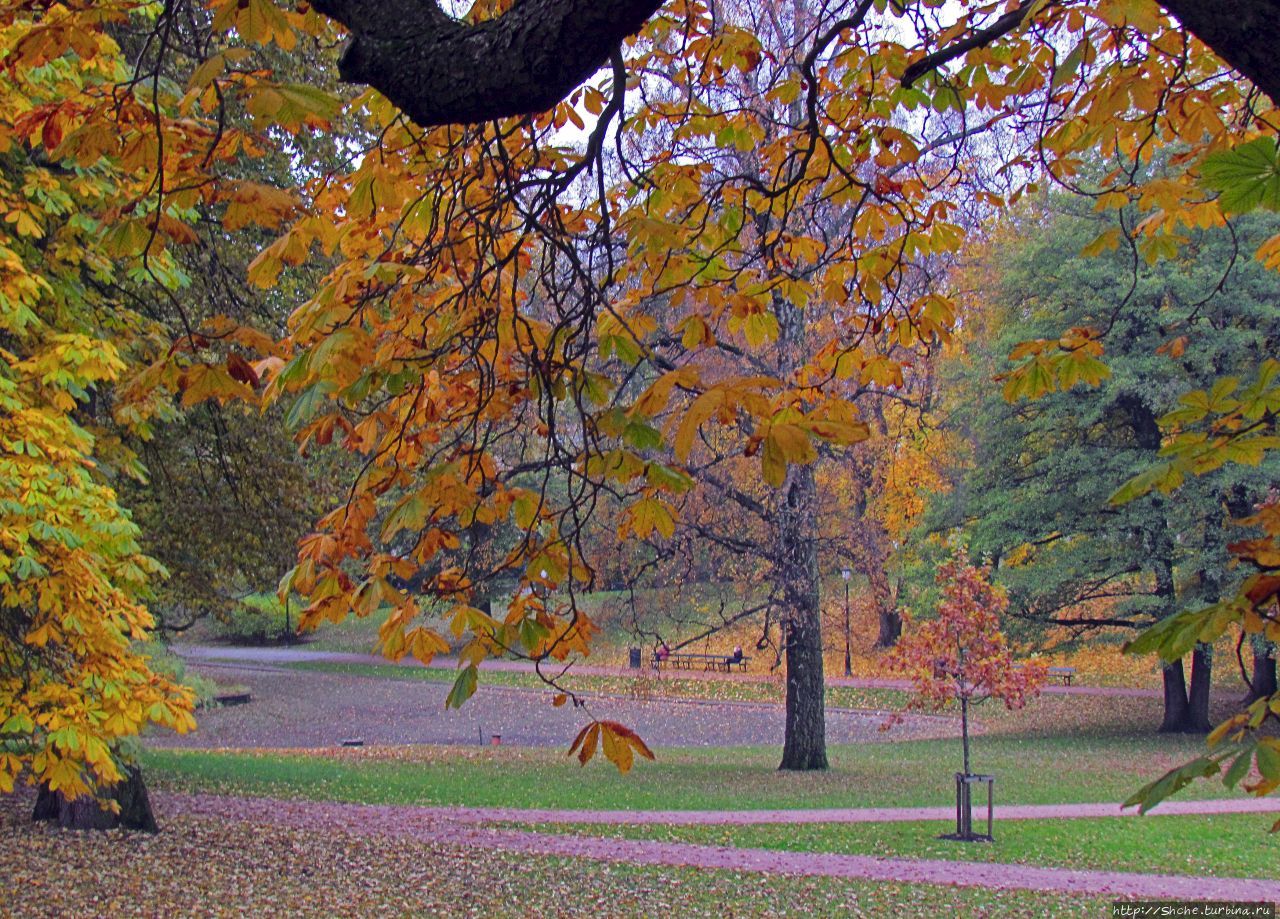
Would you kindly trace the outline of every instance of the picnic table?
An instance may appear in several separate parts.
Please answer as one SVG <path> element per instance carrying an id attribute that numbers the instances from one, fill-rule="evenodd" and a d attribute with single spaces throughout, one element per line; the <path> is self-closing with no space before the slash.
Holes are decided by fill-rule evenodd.
<path id="1" fill-rule="evenodd" d="M 664 656 L 655 651 L 652 656 L 653 668 L 660 671 L 664 665 L 670 669 L 682 669 L 691 670 L 698 666 L 705 671 L 730 672 L 734 666 L 745 672 L 750 657 L 730 654 L 693 653 L 689 652 L 670 652 Z"/>

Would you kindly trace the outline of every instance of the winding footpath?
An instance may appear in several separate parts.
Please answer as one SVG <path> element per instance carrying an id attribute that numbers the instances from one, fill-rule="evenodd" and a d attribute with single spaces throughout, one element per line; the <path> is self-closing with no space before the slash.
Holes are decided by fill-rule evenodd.
<path id="1" fill-rule="evenodd" d="M 722 826 L 949 821 L 955 813 L 948 807 L 729 811 L 612 811 L 372 805 L 155 792 L 159 810 L 257 826 L 275 826 L 307 832 L 450 844 L 467 848 L 549 857 L 582 858 L 626 864 L 732 870 L 758 873 L 1050 892 L 1083 896 L 1280 902 L 1280 880 L 1209 877 L 1087 870 L 1018 864 L 743 848 L 648 839 L 624 839 L 539 831 L 509 824 Z M 241 670 L 246 680 L 297 680 L 300 671 L 283 672 L 282 666 L 303 661 L 387 663 L 379 657 L 305 649 L 254 649 L 187 646 L 179 649 L 189 662 Z M 399 681 L 360 680 L 366 692 L 383 691 L 389 698 L 357 699 L 343 716 L 343 725 L 405 724 L 412 713 L 425 709 L 404 697 L 408 691 Z M 1006 805 L 995 808 L 999 820 L 1097 818 L 1137 815 L 1112 802 L 1057 805 Z M 1280 813 L 1280 798 L 1240 799 L 1165 802 L 1153 811 L 1158 814 Z M 296 698 L 274 684 L 264 698 L 287 709 L 267 719 L 276 735 L 279 723 L 295 723 L 319 681 L 337 678 L 330 674 L 313 673 L 303 695 Z M 206 714 L 204 745 L 221 746 L 246 738 L 218 736 L 220 714 L 228 722 L 220 728 L 233 734 L 237 724 L 234 711 Z M 1155 694 L 1145 689 L 1052 686 L 1044 691 L 1074 695 L 1142 696 Z M 490 690 L 504 716 L 516 717 L 513 707 L 529 693 L 496 686 Z M 831 679 L 833 685 L 900 689 L 900 681 L 873 679 Z M 605 675 L 635 675 L 619 668 L 579 666 L 577 672 Z M 513 727 L 503 727 L 490 712 L 484 728 L 518 740 Z M 485 662 L 496 669 L 528 669 L 517 663 Z M 675 720 L 668 704 L 655 731 Z M 744 716 L 764 707 L 759 703 L 741 703 Z M 923 736 L 938 728 L 922 722 L 917 727 Z M 387 738 L 383 742 L 422 742 L 415 738 Z M 694 704 L 677 707 L 687 715 L 698 710 Z M 463 735 L 475 736 L 475 728 L 467 723 Z M 738 679 L 765 680 L 763 675 L 744 675 Z M 433 691 L 432 684 L 423 683 L 421 692 Z M 258 737 L 252 745 L 273 745 Z"/>
<path id="2" fill-rule="evenodd" d="M 479 825 L 482 820 L 545 822 L 624 822 L 615 811 L 592 815 L 588 812 L 366 805 L 292 800 L 269 800 L 211 795 L 156 794 L 160 806 L 165 810 L 216 819 L 280 826 L 304 831 L 416 840 L 539 856 L 582 858 L 639 865 L 691 867 L 777 874 L 1054 892 L 1089 896 L 1280 901 L 1280 881 L 1248 878 L 1217 878 L 1083 870 L 1000 863 L 918 859 L 728 847 L 674 842 L 547 834 Z M 864 819 L 869 821 L 938 819 L 937 807 L 839 811 L 685 812 L 686 823 L 791 823 Z M 1163 813 L 1217 813 L 1277 810 L 1277 801 L 1190 801 L 1164 807 Z M 1003 815 L 1024 817 L 1115 816 L 1115 805 L 1083 805 L 1005 808 Z M 625 823 L 674 823 L 674 813 L 627 813 Z"/>

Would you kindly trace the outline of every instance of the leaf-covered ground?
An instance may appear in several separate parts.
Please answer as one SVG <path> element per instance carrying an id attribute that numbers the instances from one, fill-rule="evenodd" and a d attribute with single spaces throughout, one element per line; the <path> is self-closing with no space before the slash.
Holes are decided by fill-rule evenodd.
<path id="1" fill-rule="evenodd" d="M 1076 694 L 1047 693 L 1029 701 L 1024 709 L 1010 710 L 997 703 L 979 705 L 975 710 L 977 732 L 1022 735 L 1072 733 L 1100 734 L 1148 731 L 1160 723 L 1162 705 L 1157 695 L 1129 696 L 1089 691 Z M 641 675 L 572 674 L 564 682 L 577 692 L 652 700 L 677 699 L 783 703 L 786 689 L 781 679 L 766 679 L 757 674 L 710 675 L 697 672 L 653 674 L 645 670 Z M 401 666 L 389 663 L 312 660 L 288 664 L 297 670 L 389 679 L 452 683 L 457 671 L 441 666 Z M 910 697 L 905 690 L 870 686 L 833 685 L 827 687 L 826 699 L 828 707 L 892 712 L 904 709 Z M 514 670 L 484 669 L 481 678 L 482 684 L 546 690 L 545 685 L 533 673 Z M 1231 695 L 1221 692 L 1215 700 L 1219 716 L 1234 710 Z M 958 719 L 958 712 L 944 711 L 944 715 Z"/>
<path id="2" fill-rule="evenodd" d="M 479 690 L 460 708 L 445 708 L 450 685 L 436 681 L 411 679 L 412 670 L 395 668 L 405 679 L 378 678 L 359 673 L 300 670 L 256 663 L 201 668 L 225 681 L 243 682 L 252 689 L 252 704 L 202 713 L 198 732 L 186 736 L 157 735 L 152 743 L 177 746 L 242 747 L 334 746 L 353 736 L 367 743 L 392 744 L 431 743 L 457 745 L 488 741 L 495 733 L 507 744 L 566 748 L 585 723 L 593 719 L 615 720 L 638 732 L 651 747 L 782 745 L 786 715 L 781 704 L 596 695 L 587 700 L 585 709 L 553 705 L 553 692 L 498 685 L 482 680 Z M 826 730 L 830 743 L 845 743 L 881 739 L 955 735 L 955 718 L 911 714 L 887 736 L 880 730 L 888 716 L 880 711 L 829 711 Z"/>
<path id="3" fill-rule="evenodd" d="M 1108 901 L 1064 895 L 752 874 L 727 871 L 631 866 L 584 860 L 517 855 L 316 828 L 302 830 L 174 813 L 162 815 L 163 831 L 155 836 L 117 831 L 77 833 L 27 823 L 30 797 L 0 797 L 0 874 L 5 880 L 4 914 L 25 917 L 229 916 L 588 916 L 774 916 L 929 917 L 943 915 L 1018 917 L 1104 915 Z"/>

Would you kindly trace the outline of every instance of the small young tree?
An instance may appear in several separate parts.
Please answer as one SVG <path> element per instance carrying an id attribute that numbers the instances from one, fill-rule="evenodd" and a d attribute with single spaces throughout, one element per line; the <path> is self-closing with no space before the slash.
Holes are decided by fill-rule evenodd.
<path id="1" fill-rule="evenodd" d="M 888 658 L 892 669 L 911 678 L 915 694 L 908 708 L 940 710 L 953 701 L 959 701 L 962 719 L 963 773 L 970 775 L 969 707 L 995 697 L 1011 709 L 1021 708 L 1029 697 L 1037 694 L 1046 674 L 1043 662 L 1032 660 L 1016 666 L 1006 639 L 1000 628 L 1000 617 L 1009 602 L 1002 588 L 991 583 L 988 569 L 971 565 L 963 549 L 940 568 L 935 578 L 943 594 L 935 619 L 917 622 L 904 614 L 904 633 Z"/>

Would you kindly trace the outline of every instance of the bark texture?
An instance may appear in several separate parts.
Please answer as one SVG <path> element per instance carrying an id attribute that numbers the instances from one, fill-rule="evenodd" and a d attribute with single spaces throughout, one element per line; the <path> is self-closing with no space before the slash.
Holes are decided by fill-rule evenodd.
<path id="1" fill-rule="evenodd" d="M 782 623 L 784 629 L 787 677 L 786 690 L 786 721 L 783 753 L 780 770 L 815 770 L 828 768 L 825 741 L 825 688 L 816 546 L 812 530 L 816 492 L 812 466 L 796 466 L 788 474 L 778 527 L 780 556 L 775 566 L 787 608 Z"/>
<path id="2" fill-rule="evenodd" d="M 1191 680 L 1188 695 L 1188 710 L 1187 719 L 1184 729 L 1185 733 L 1209 733 L 1212 728 L 1209 711 L 1211 687 L 1212 661 L 1212 647 L 1205 645 L 1197 645 L 1193 651 Z"/>
<path id="3" fill-rule="evenodd" d="M 83 796 L 74 800 L 68 800 L 59 792 L 50 791 L 44 784 L 39 789 L 32 816 L 33 821 L 51 821 L 66 829 L 82 830 L 123 828 L 155 833 L 158 829 L 140 768 L 136 766 L 129 766 L 124 769 L 125 778 L 106 793 L 106 799 L 118 803 L 118 813 L 103 807 L 92 797 Z"/>
<path id="4" fill-rule="evenodd" d="M 547 110 L 563 99 L 605 63 L 623 39 L 639 30 L 661 5 L 661 0 L 517 0 L 506 14 L 475 24 L 464 23 L 446 14 L 434 0 L 312 0 L 315 9 L 346 27 L 352 35 L 338 66 L 343 80 L 375 87 L 419 125 L 466 124 Z"/>
<path id="5" fill-rule="evenodd" d="M 1274 644 L 1257 642 L 1253 646 L 1252 672 L 1248 691 L 1241 704 L 1249 704 L 1261 698 L 1267 697 L 1277 692 L 1277 669 Z"/>
<path id="6" fill-rule="evenodd" d="M 1159 733 L 1183 733 L 1188 720 L 1189 711 L 1185 673 L 1182 660 L 1163 666 L 1164 714 L 1162 723 L 1159 729 Z"/>
<path id="7" fill-rule="evenodd" d="M 1280 46 L 1280 0 L 1161 0 L 1161 4 L 1188 30 L 1233 68 L 1251 80 L 1257 87 L 1274 101 L 1280 100 L 1280 56 L 1275 52 Z"/>

